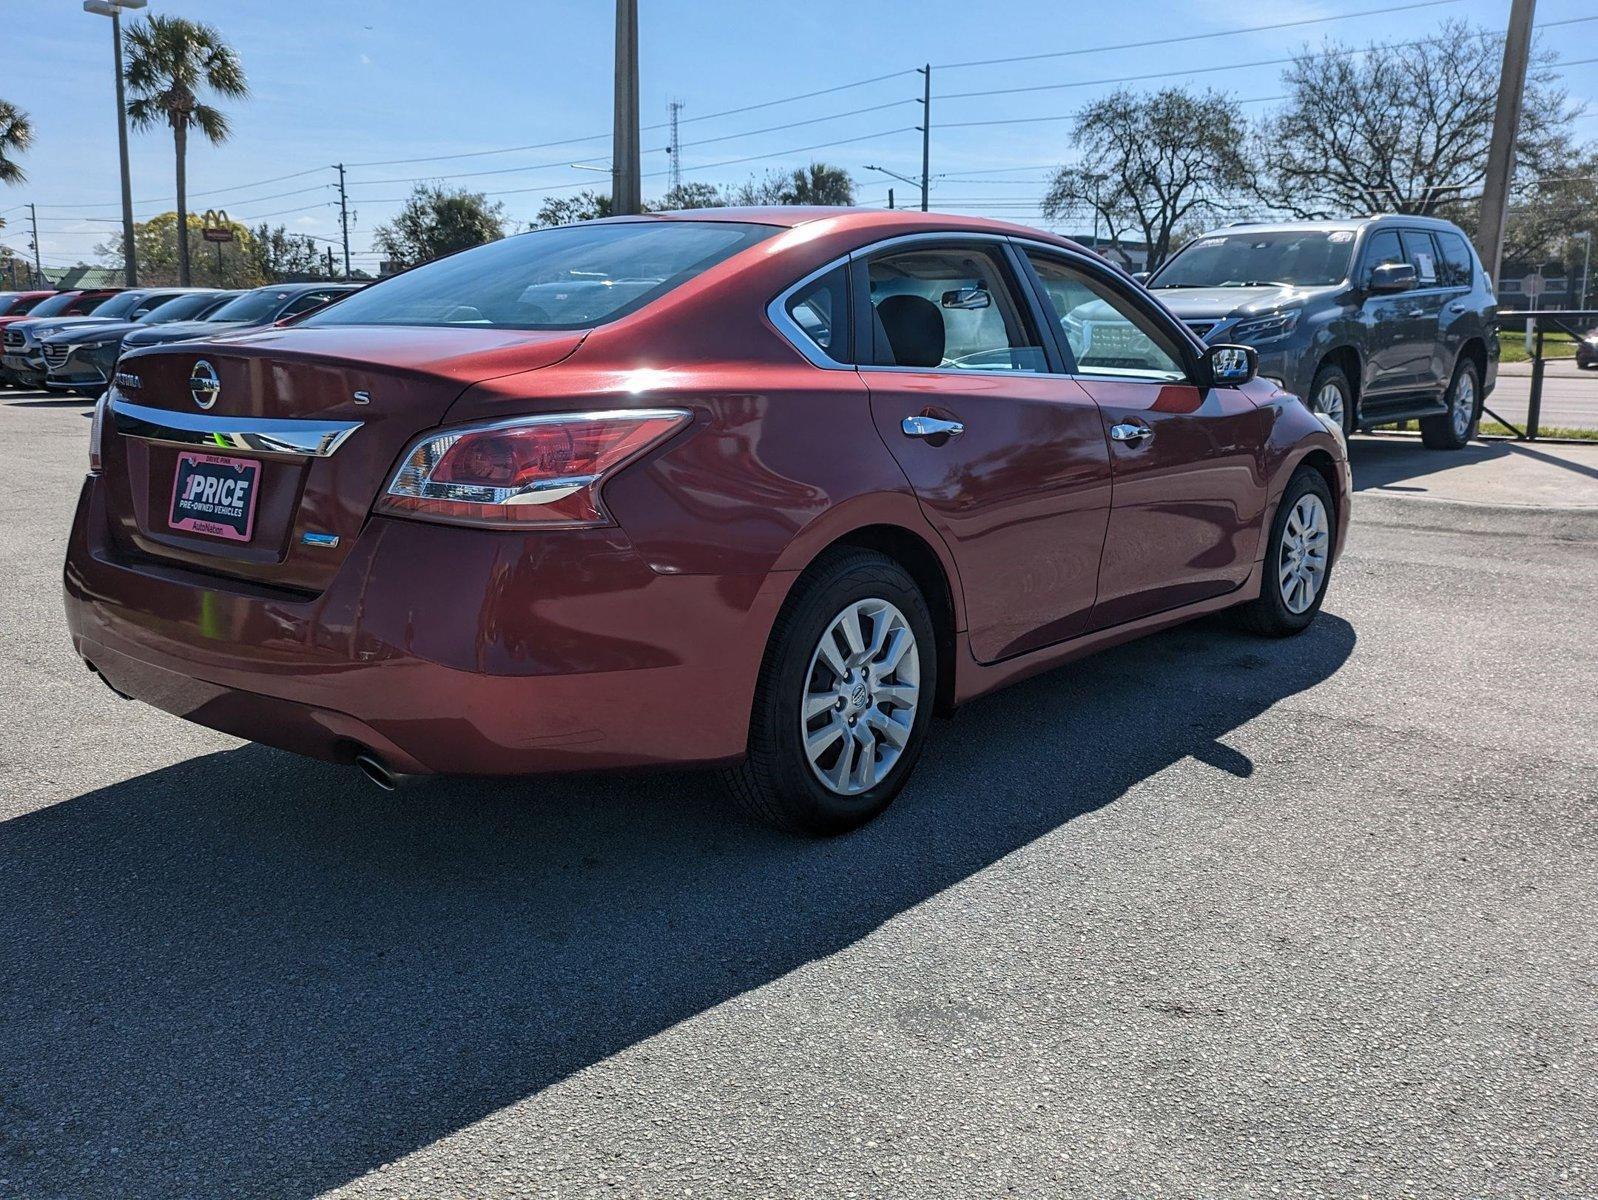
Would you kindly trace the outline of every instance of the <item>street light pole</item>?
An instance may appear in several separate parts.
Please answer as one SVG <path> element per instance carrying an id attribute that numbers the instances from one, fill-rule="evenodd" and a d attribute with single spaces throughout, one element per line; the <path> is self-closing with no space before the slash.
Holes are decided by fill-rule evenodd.
<path id="1" fill-rule="evenodd" d="M 1581 239 L 1584 243 L 1584 262 L 1578 309 L 1586 310 L 1590 269 L 1591 251 L 1593 234 L 1591 230 L 1583 230 L 1572 235 L 1573 239 Z"/>
<path id="2" fill-rule="evenodd" d="M 83 9 L 95 15 L 108 15 L 112 19 L 115 86 L 120 173 L 121 201 L 125 266 L 125 282 L 128 287 L 137 286 L 137 258 L 132 209 L 129 158 L 120 20 L 121 11 L 144 8 L 148 0 L 84 0 Z"/>
<path id="3" fill-rule="evenodd" d="M 638 71 L 637 0 L 616 0 L 614 107 L 613 126 L 612 212 L 617 215 L 636 215 L 642 211 L 639 120 Z"/>
<path id="4" fill-rule="evenodd" d="M 923 110 L 923 121 L 921 126 L 922 140 L 922 166 L 920 183 L 921 197 L 920 209 L 924 212 L 928 210 L 929 190 L 931 107 L 931 66 L 928 64 L 916 70 L 924 75 Z"/>

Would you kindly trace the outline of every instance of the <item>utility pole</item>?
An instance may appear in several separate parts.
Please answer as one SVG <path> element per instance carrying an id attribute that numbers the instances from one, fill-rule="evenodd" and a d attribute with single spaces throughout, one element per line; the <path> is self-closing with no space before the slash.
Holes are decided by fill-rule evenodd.
<path id="1" fill-rule="evenodd" d="M 930 136 L 931 68 L 929 63 L 916 70 L 924 75 L 923 108 L 923 121 L 920 127 L 922 134 L 921 211 L 928 211 L 929 174 L 930 156 Z"/>
<path id="2" fill-rule="evenodd" d="M 669 103 L 669 124 L 670 132 L 668 153 L 670 157 L 670 168 L 669 183 L 671 190 L 676 191 L 682 185 L 679 125 L 679 114 L 684 105 L 682 101 L 674 100 Z"/>
<path id="3" fill-rule="evenodd" d="M 335 165 L 339 175 L 340 211 L 345 279 L 351 276 L 351 259 L 349 237 L 348 211 L 344 164 L 340 163 Z M 331 247 L 328 253 L 331 259 Z"/>
<path id="4" fill-rule="evenodd" d="M 28 205 L 30 215 L 32 234 L 32 247 L 34 254 L 35 271 L 37 286 L 43 287 L 44 280 L 40 251 L 36 209 L 35 205 L 31 201 Z"/>
<path id="5" fill-rule="evenodd" d="M 113 61 L 116 97 L 124 255 L 125 262 L 124 273 L 126 286 L 137 286 L 137 260 L 132 209 L 125 92 L 120 21 L 120 11 L 145 8 L 147 0 L 84 0 L 83 9 L 92 14 L 111 17 L 113 33 Z"/>
<path id="6" fill-rule="evenodd" d="M 616 215 L 635 215 L 642 211 L 638 90 L 637 0 L 616 0 L 614 105 L 613 124 L 612 211 Z"/>
<path id="7" fill-rule="evenodd" d="M 1531 45 L 1535 0 L 1512 0 L 1479 219 L 1479 249 L 1488 274 L 1496 286 L 1499 281 L 1509 191 L 1514 171 L 1515 145 L 1520 120 Z"/>

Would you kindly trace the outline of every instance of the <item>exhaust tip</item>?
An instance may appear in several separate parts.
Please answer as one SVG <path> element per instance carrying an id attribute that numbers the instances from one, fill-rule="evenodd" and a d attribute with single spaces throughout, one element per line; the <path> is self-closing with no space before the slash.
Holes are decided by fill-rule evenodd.
<path id="1" fill-rule="evenodd" d="M 394 792 L 398 787 L 402 779 L 388 768 L 380 759 L 366 752 L 355 754 L 354 764 L 366 778 L 382 790 Z"/>

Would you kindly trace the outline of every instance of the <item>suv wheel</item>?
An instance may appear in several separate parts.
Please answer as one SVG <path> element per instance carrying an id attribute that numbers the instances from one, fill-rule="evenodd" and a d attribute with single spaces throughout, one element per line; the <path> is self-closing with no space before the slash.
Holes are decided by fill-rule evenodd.
<path id="1" fill-rule="evenodd" d="M 1300 632 L 1313 622 L 1323 602 L 1331 567 L 1331 550 L 1335 543 L 1336 517 L 1331 492 L 1324 478 L 1315 469 L 1302 465 L 1290 479 L 1273 519 L 1259 596 L 1236 611 L 1240 622 L 1251 631 L 1268 636 L 1286 636 Z"/>
<path id="2" fill-rule="evenodd" d="M 1474 361 L 1462 358 L 1457 367 L 1447 395 L 1448 412 L 1437 416 L 1424 418 L 1420 422 L 1423 443 L 1427 448 L 1455 450 L 1465 447 L 1476 435 L 1480 417 L 1481 402 L 1478 372 Z"/>
<path id="3" fill-rule="evenodd" d="M 1316 373 L 1310 389 L 1311 405 L 1312 410 L 1328 416 L 1339 423 L 1345 435 L 1354 433 L 1354 407 L 1352 387 L 1344 370 L 1336 365 L 1328 364 L 1322 366 Z"/>
<path id="4" fill-rule="evenodd" d="M 899 564 L 876 552 L 851 549 L 827 556 L 805 575 L 776 622 L 757 684 L 746 761 L 726 773 L 733 794 L 757 816 L 788 831 L 822 835 L 841 833 L 860 826 L 881 812 L 903 787 L 922 749 L 936 693 L 936 653 L 931 615 L 915 582 Z"/>

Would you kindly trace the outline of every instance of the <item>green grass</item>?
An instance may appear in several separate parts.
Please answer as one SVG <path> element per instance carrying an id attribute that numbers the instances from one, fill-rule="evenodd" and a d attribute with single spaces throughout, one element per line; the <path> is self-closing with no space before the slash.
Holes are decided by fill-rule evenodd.
<path id="1" fill-rule="evenodd" d="M 1524 330 L 1500 330 L 1501 363 L 1522 363 L 1531 361 L 1531 356 L 1526 353 Z M 1575 357 L 1576 341 L 1570 334 L 1558 331 L 1546 331 L 1543 336 L 1543 356 L 1545 361 L 1555 359 L 1568 359 Z"/>
<path id="2" fill-rule="evenodd" d="M 1598 442 L 1598 429 L 1582 429 L 1541 426 L 1538 431 L 1539 438 L 1551 438 Z M 1496 421 L 1482 420 L 1479 426 L 1479 432 L 1484 435 L 1494 435 L 1512 437 L 1517 436 L 1514 430 Z"/>

